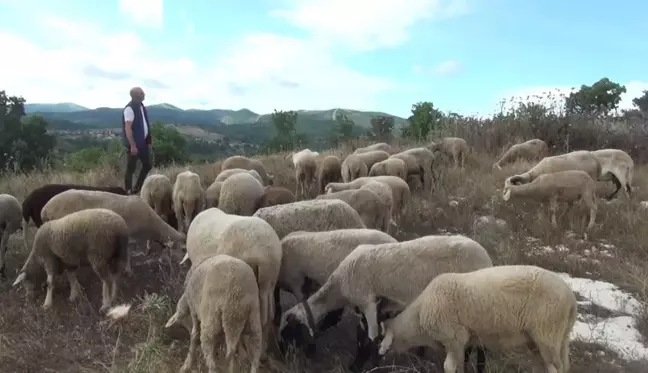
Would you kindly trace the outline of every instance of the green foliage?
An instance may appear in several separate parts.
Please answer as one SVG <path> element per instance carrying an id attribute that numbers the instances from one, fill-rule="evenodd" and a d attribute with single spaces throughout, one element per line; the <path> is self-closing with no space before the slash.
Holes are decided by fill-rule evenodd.
<path id="1" fill-rule="evenodd" d="M 341 143 L 345 142 L 352 138 L 355 124 L 352 120 L 348 118 L 346 114 L 342 113 L 337 113 L 335 122 L 331 129 L 331 145 L 336 147 Z"/>
<path id="2" fill-rule="evenodd" d="M 110 167 L 115 169 L 119 169 L 123 162 L 123 156 L 125 151 L 120 141 L 117 138 L 99 145 L 89 146 L 75 152 L 68 154 L 63 157 L 63 166 L 74 171 L 83 172 L 102 166 Z"/>
<path id="3" fill-rule="evenodd" d="M 403 129 L 401 127 L 401 134 L 417 140 L 426 140 L 430 132 L 436 129 L 440 126 L 443 115 L 439 110 L 435 109 L 432 102 L 424 101 L 426 102 L 419 102 L 413 105 L 411 110 L 412 114 L 408 119 L 409 125 Z"/>
<path id="4" fill-rule="evenodd" d="M 275 109 L 272 115 L 272 121 L 276 131 L 276 135 L 269 141 L 263 147 L 265 151 L 285 151 L 294 149 L 296 147 L 301 147 L 306 141 L 304 134 L 297 133 L 296 127 L 297 121 L 297 113 L 294 111 L 278 111 Z"/>
<path id="5" fill-rule="evenodd" d="M 47 133 L 47 123 L 42 116 L 35 116 L 25 117 L 24 107 L 25 101 L 22 97 L 10 96 L 9 97 L 4 90 L 0 92 L 0 167 L 1 171 L 12 170 L 30 170 L 44 164 L 51 154 L 56 142 L 55 137 Z"/>
<path id="6" fill-rule="evenodd" d="M 166 126 L 160 122 L 154 122 L 151 127 L 151 132 L 153 140 L 152 148 L 154 156 L 154 161 L 156 166 L 164 166 L 173 163 L 185 163 L 190 159 L 187 150 L 187 140 L 179 133 L 177 129 L 171 126 Z"/>
<path id="7" fill-rule="evenodd" d="M 648 112 L 648 90 L 644 90 L 642 96 L 633 99 L 632 101 L 634 106 L 639 110 L 643 112 Z"/>
<path id="8" fill-rule="evenodd" d="M 392 135 L 393 129 L 395 122 L 393 116 L 376 116 L 371 119 L 372 131 L 371 136 L 378 141 L 384 142 L 389 141 Z"/>
<path id="9" fill-rule="evenodd" d="M 626 92 L 626 87 L 615 82 L 611 81 L 607 78 L 602 78 L 591 86 L 582 85 L 579 91 L 571 93 L 566 100 L 566 108 L 568 113 L 575 114 L 606 115 L 611 111 L 617 109 L 621 99 L 621 95 Z"/>

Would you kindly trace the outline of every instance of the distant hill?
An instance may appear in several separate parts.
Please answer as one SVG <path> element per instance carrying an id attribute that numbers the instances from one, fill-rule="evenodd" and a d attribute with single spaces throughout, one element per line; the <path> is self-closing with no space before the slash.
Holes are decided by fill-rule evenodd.
<path id="1" fill-rule="evenodd" d="M 89 110 L 88 108 L 72 103 L 41 104 L 37 103 L 33 104 L 25 104 L 25 109 L 27 113 L 40 112 L 63 113 L 69 113 Z"/>

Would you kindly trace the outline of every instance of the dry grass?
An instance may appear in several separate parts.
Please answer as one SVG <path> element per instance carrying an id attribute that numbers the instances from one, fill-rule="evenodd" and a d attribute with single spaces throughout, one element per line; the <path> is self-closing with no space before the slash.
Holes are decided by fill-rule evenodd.
<path id="1" fill-rule="evenodd" d="M 39 294 L 35 303 L 25 300 L 21 289 L 13 289 L 9 286 L 27 256 L 17 233 L 11 239 L 7 265 L 9 280 L 0 285 L 0 365 L 2 372 L 176 372 L 184 359 L 187 349 L 188 333 L 183 329 L 163 330 L 164 322 L 172 313 L 179 296 L 186 269 L 154 257 L 144 257 L 138 249 L 133 260 L 135 277 L 120 289 L 119 302 L 134 303 L 129 316 L 120 322 L 110 322 L 98 316 L 101 285 L 91 270 L 82 270 L 79 277 L 87 296 L 72 306 L 67 301 L 68 283 L 61 278 L 52 312 L 44 312 L 40 307 L 44 294 Z M 648 212 L 643 212 L 638 202 L 648 199 L 648 189 L 638 188 L 630 203 L 622 196 L 620 200 L 608 204 L 601 200 L 595 228 L 586 243 L 565 231 L 553 232 L 546 218 L 538 220 L 535 205 L 515 209 L 501 200 L 501 188 L 505 177 L 528 168 L 529 164 L 516 164 L 498 172 L 491 169 L 496 154 L 472 152 L 465 171 L 449 169 L 437 182 L 430 202 L 417 192 L 409 214 L 404 220 L 399 240 L 443 232 L 458 232 L 472 237 L 485 246 L 497 264 L 528 263 L 559 271 L 613 282 L 634 293 L 643 301 L 648 301 L 648 232 L 645 228 Z M 339 326 L 322 337 L 318 351 L 323 351 L 316 360 L 307 362 L 295 356 L 286 364 L 270 356 L 262 361 L 263 371 L 270 372 L 343 372 L 355 344 L 352 325 L 346 318 Z M 111 184 L 122 185 L 122 173 L 106 168 L 83 174 L 53 172 L 14 176 L 0 180 L 0 190 L 22 199 L 34 188 L 50 182 L 72 182 L 104 185 Z M 572 373 L 644 372 L 641 363 L 624 364 L 604 346 L 582 343 L 572 343 Z M 375 370 L 383 372 L 437 372 L 439 357 L 423 362 L 407 355 L 394 364 Z M 274 175 L 278 185 L 294 189 L 294 173 L 282 154 L 260 158 Z M 518 359 L 494 356 L 489 362 L 491 372 L 519 372 Z M 581 232 L 585 225 L 582 206 L 564 215 L 561 227 L 574 227 L 575 232 Z M 612 257 L 582 258 L 595 241 L 613 244 Z M 204 185 L 208 186 L 216 177 L 220 165 L 196 165 L 187 167 L 201 175 Z M 530 242 L 528 236 L 536 237 L 545 246 L 565 245 L 570 251 L 532 255 L 531 247 L 540 244 Z M 634 186 L 644 186 L 648 181 L 648 166 L 637 165 Z M 508 222 L 506 227 L 489 224 L 475 224 L 479 217 L 492 215 Z M 648 339 L 648 312 L 637 318 L 642 332 Z M 173 179 L 185 168 L 173 167 L 157 170 Z M 609 191 L 612 185 L 601 185 Z"/>

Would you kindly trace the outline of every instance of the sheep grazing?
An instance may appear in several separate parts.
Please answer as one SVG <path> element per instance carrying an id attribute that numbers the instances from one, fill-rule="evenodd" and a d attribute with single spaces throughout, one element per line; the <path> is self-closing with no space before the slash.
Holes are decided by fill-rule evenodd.
<path id="1" fill-rule="evenodd" d="M 427 236 L 408 241 L 373 245 L 360 245 L 344 258 L 317 292 L 310 296 L 307 301 L 297 305 L 286 311 L 281 317 L 280 330 L 281 338 L 286 341 L 296 341 L 298 345 L 312 344 L 315 327 L 325 315 L 334 310 L 348 306 L 356 306 L 367 320 L 367 331 L 369 340 L 374 341 L 378 335 L 379 302 L 385 304 L 385 308 L 394 311 L 402 310 L 419 295 L 432 279 L 440 274 L 448 272 L 467 272 L 492 266 L 492 261 L 485 249 L 478 243 L 464 236 L 454 235 L 452 236 Z M 352 366 L 354 371 L 362 368 L 369 353 L 366 348 L 370 345 L 365 341 L 358 340 L 360 349 Z"/>
<path id="2" fill-rule="evenodd" d="M 601 174 L 601 164 L 595 156 L 591 152 L 582 150 L 554 156 L 545 157 L 532 168 L 524 173 L 519 175 L 515 175 L 508 178 L 511 184 L 514 185 L 531 182 L 540 175 L 562 171 L 573 170 L 580 170 L 586 172 L 593 180 L 597 180 Z"/>
<path id="3" fill-rule="evenodd" d="M 580 170 L 568 170 L 550 173 L 541 174 L 530 183 L 518 185 L 511 184 L 510 178 L 505 181 L 505 185 L 503 191 L 503 200 L 508 201 L 512 198 L 524 198 L 542 201 L 544 203 L 548 202 L 551 215 L 551 225 L 557 229 L 556 213 L 558 206 L 558 202 L 566 202 L 570 205 L 579 200 L 583 201 L 589 209 L 590 213 L 589 222 L 586 230 L 588 231 L 594 226 L 597 209 L 596 184 L 589 174 Z"/>
<path id="4" fill-rule="evenodd" d="M 258 172 L 252 169 L 251 170 L 238 168 L 233 168 L 220 172 L 214 181 L 215 182 L 223 182 L 229 178 L 231 176 L 238 173 L 242 173 L 243 172 L 248 173 L 254 177 L 262 184 L 264 183 L 263 179 L 261 177 Z"/>
<path id="5" fill-rule="evenodd" d="M 218 207 L 223 182 L 219 181 L 214 181 L 205 191 L 205 209 L 216 207 Z"/>
<path id="6" fill-rule="evenodd" d="M 406 213 L 411 196 L 411 192 L 408 184 L 401 178 L 393 176 L 375 176 L 373 177 L 362 177 L 346 183 L 330 183 L 325 187 L 326 193 L 331 193 L 344 190 L 354 189 L 358 189 L 368 183 L 373 181 L 377 182 L 381 182 L 391 187 L 393 200 L 392 217 L 397 224 L 400 224 L 401 217 Z"/>
<path id="7" fill-rule="evenodd" d="M 631 157 L 624 151 L 617 149 L 600 149 L 602 150 L 590 151 L 599 161 L 601 165 L 601 173 L 598 180 L 603 181 L 607 181 L 612 180 L 616 188 L 614 192 L 606 197 L 609 201 L 616 196 L 620 189 L 624 188 L 629 199 L 631 197 L 634 168 L 634 163 Z"/>
<path id="8" fill-rule="evenodd" d="M 195 363 L 198 345 L 202 347 L 208 373 L 218 373 L 215 351 L 222 332 L 226 348 L 225 357 L 228 363 L 229 373 L 242 372 L 241 368 L 236 368 L 236 354 L 245 351 L 250 359 L 250 373 L 257 373 L 263 350 L 263 341 L 258 288 L 254 271 L 242 260 L 225 255 L 216 255 L 207 259 L 191 269 L 187 276 L 184 292 L 176 306 L 176 311 L 168 320 L 164 327 L 169 328 L 179 321 L 183 323 L 189 317 L 191 321 L 189 351 L 180 372 L 185 373 L 191 371 Z"/>
<path id="9" fill-rule="evenodd" d="M 340 160 L 337 156 L 326 156 L 322 161 L 319 166 L 317 178 L 318 185 L 317 190 L 318 194 L 323 194 L 326 185 L 331 182 L 338 182 L 342 181 L 342 168 Z"/>
<path id="10" fill-rule="evenodd" d="M 467 154 L 469 153 L 470 149 L 467 143 L 464 139 L 455 137 L 446 137 L 437 143 L 432 143 L 429 148 L 431 150 L 434 152 L 440 152 L 446 156 L 449 156 L 453 158 L 455 168 L 461 167 L 463 169 L 465 165 L 465 159 Z"/>
<path id="11" fill-rule="evenodd" d="M 174 183 L 172 197 L 174 210 L 178 223 L 179 231 L 185 233 L 196 215 L 205 208 L 205 194 L 201 184 L 200 175 L 188 170 L 178 174 Z"/>
<path id="12" fill-rule="evenodd" d="M 578 316 L 577 300 L 570 286 L 557 274 L 539 267 L 526 265 L 487 267 L 466 273 L 443 273 L 434 278 L 410 305 L 395 318 L 384 322 L 384 337 L 380 345 L 379 354 L 384 355 L 389 351 L 401 351 L 424 344 L 436 347 L 438 342 L 445 347 L 446 355 L 444 373 L 464 372 L 463 354 L 465 346 L 475 344 L 483 346 L 489 350 L 509 350 L 536 345 L 533 372 L 569 373 L 569 338 Z"/>
<path id="13" fill-rule="evenodd" d="M 383 161 L 375 163 L 371 168 L 369 172 L 368 176 L 394 176 L 399 177 L 406 181 L 407 181 L 408 170 L 408 166 L 402 159 L 396 158 L 389 158 Z"/>
<path id="14" fill-rule="evenodd" d="M 270 186 L 265 186 L 264 193 L 259 202 L 257 208 L 261 208 L 284 204 L 295 202 L 295 196 L 291 191 L 286 188 L 282 187 Z"/>
<path id="15" fill-rule="evenodd" d="M 218 208 L 226 213 L 244 216 L 252 216 L 256 211 L 259 203 L 264 194 L 264 187 L 258 180 L 248 173 L 238 173 L 231 176 L 224 181 L 222 185 L 218 204 Z"/>
<path id="16" fill-rule="evenodd" d="M 171 181 L 166 175 L 158 174 L 151 174 L 145 179 L 140 192 L 140 196 L 148 205 L 152 207 L 159 216 L 174 228 L 177 228 L 177 219 L 174 212 L 172 196 L 173 188 Z"/>
<path id="17" fill-rule="evenodd" d="M 399 228 L 393 219 L 394 213 L 394 204 L 393 199 L 392 188 L 388 185 L 382 182 L 374 181 L 370 181 L 362 186 L 360 190 L 366 189 L 371 191 L 384 201 L 382 202 L 388 207 L 390 219 L 388 223 L 389 229 L 383 232 L 391 233 L 392 229 L 396 230 Z"/>
<path id="18" fill-rule="evenodd" d="M 366 164 L 358 155 L 354 154 L 349 154 L 344 160 L 341 166 L 341 177 L 344 182 L 349 182 L 361 177 L 366 177 L 368 174 L 368 168 Z"/>
<path id="19" fill-rule="evenodd" d="M 415 178 L 422 184 L 424 183 L 424 177 L 425 173 L 415 156 L 411 154 L 396 153 L 396 154 L 391 155 L 389 159 L 399 159 L 405 162 L 407 173 L 406 181 L 408 181 Z"/>
<path id="20" fill-rule="evenodd" d="M 41 211 L 47 202 L 58 194 L 71 189 L 82 190 L 91 190 L 108 192 L 121 195 L 127 195 L 126 189 L 115 186 L 103 187 L 74 184 L 47 184 L 31 191 L 24 200 L 22 204 L 22 212 L 23 220 L 22 224 L 23 234 L 23 241 L 26 249 L 30 249 L 27 238 L 27 227 L 30 221 L 33 221 L 36 227 L 40 227 L 43 223 L 41 219 Z"/>
<path id="21" fill-rule="evenodd" d="M 200 213 L 190 227 L 187 238 L 187 257 L 191 260 L 193 268 L 209 257 L 220 254 L 229 255 L 242 260 L 252 267 L 258 281 L 261 310 L 261 321 L 265 328 L 274 317 L 274 291 L 279 273 L 282 255 L 280 239 L 270 225 L 260 218 L 228 214 L 219 209 L 211 208 Z"/>
<path id="22" fill-rule="evenodd" d="M 255 159 L 251 159 L 246 157 L 237 155 L 228 158 L 222 163 L 221 170 L 224 171 L 231 169 L 238 168 L 250 170 L 255 170 L 259 174 L 263 181 L 263 185 L 272 185 L 273 181 L 274 175 L 268 171 L 261 161 Z"/>
<path id="23" fill-rule="evenodd" d="M 383 161 L 389 158 L 389 153 L 381 150 L 376 150 L 362 153 L 355 153 L 354 155 L 360 158 L 366 165 L 368 170 L 370 170 L 372 166 L 376 163 Z"/>
<path id="24" fill-rule="evenodd" d="M 394 150 L 391 145 L 390 145 L 386 143 L 377 143 L 364 147 L 355 149 L 353 154 L 358 154 L 365 153 L 378 150 L 386 152 L 390 154 L 394 153 Z"/>
<path id="25" fill-rule="evenodd" d="M 258 217 L 266 221 L 273 227 L 280 239 L 292 232 L 299 231 L 306 231 L 317 232 L 338 229 L 361 228 L 366 228 L 361 218 L 355 209 L 345 202 L 336 199 L 332 200 L 321 200 L 314 199 L 273 206 L 259 209 L 253 216 Z"/>
<path id="26" fill-rule="evenodd" d="M 126 221 L 130 237 L 137 240 L 148 240 L 164 244 L 169 240 L 173 241 L 175 250 L 181 250 L 186 240 L 185 235 L 172 227 L 156 214 L 152 208 L 137 195 L 123 196 L 107 192 L 71 189 L 61 193 L 52 198 L 42 209 L 41 216 L 43 221 L 55 220 L 77 211 L 94 208 L 103 208 L 111 210 L 117 213 Z"/>
<path id="27" fill-rule="evenodd" d="M 316 157 L 320 154 L 317 152 L 313 152 L 309 149 L 305 149 L 295 153 L 291 153 L 286 156 L 286 158 L 292 156 L 292 161 L 296 174 L 296 183 L 295 196 L 297 200 L 310 197 L 313 185 L 316 179 L 317 173 L 317 161 Z"/>
<path id="28" fill-rule="evenodd" d="M 417 167 L 412 162 L 411 156 L 415 158 L 418 165 L 419 172 L 421 175 L 421 180 L 423 184 L 423 191 L 431 191 L 433 179 L 433 168 L 435 157 L 434 153 L 430 150 L 424 147 L 420 147 L 406 150 L 391 156 L 393 158 L 398 158 L 404 160 L 408 166 L 408 174 L 413 174 Z"/>
<path id="29" fill-rule="evenodd" d="M 338 199 L 347 203 L 358 212 L 365 226 L 370 229 L 378 229 L 384 232 L 388 231 L 390 226 L 391 216 L 391 206 L 375 193 L 367 189 L 351 189 L 328 194 L 323 194 L 316 197 L 316 199 Z"/>
<path id="30" fill-rule="evenodd" d="M 539 161 L 547 156 L 549 152 L 547 144 L 543 141 L 539 139 L 532 139 L 525 142 L 512 145 L 493 165 L 493 167 L 501 170 L 503 165 L 514 162 L 519 159 L 525 159 L 529 161 Z"/>
<path id="31" fill-rule="evenodd" d="M 0 274 L 0 279 L 6 279 L 6 263 L 5 258 L 8 247 L 9 236 L 21 228 L 21 221 L 22 211 L 20 202 L 13 196 L 8 194 L 0 194 Z"/>
<path id="32" fill-rule="evenodd" d="M 103 298 L 100 312 L 107 310 L 115 299 L 117 294 L 117 280 L 121 273 L 131 274 L 130 260 L 128 249 L 128 229 L 123 218 L 113 211 L 101 208 L 91 208 L 72 213 L 58 219 L 45 222 L 36 232 L 32 249 L 17 278 L 13 285 L 15 286 L 22 282 L 28 294 L 32 293 L 43 267 L 47 275 L 47 293 L 43 308 L 48 309 L 52 307 L 54 286 L 54 276 L 60 274 L 65 268 L 70 284 L 70 302 L 75 302 L 82 290 L 76 275 L 76 271 L 85 256 L 103 284 Z"/>

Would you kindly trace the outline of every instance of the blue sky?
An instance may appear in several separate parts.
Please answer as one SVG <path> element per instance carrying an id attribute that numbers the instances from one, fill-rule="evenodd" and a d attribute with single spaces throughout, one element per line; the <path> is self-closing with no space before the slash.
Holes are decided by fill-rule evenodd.
<path id="1" fill-rule="evenodd" d="M 336 107 L 383 111 L 407 117 L 413 102 L 431 100 L 438 108 L 467 114 L 492 112 L 501 98 L 589 84 L 605 76 L 627 85 L 628 93 L 623 106 L 648 87 L 648 47 L 643 36 L 648 34 L 647 3 L 631 0 L 610 3 L 599 0 L 545 1 L 483 0 L 376 0 L 372 1 L 334 0 L 243 0 L 226 4 L 202 0 L 190 1 L 131 0 L 92 2 L 73 0 L 62 2 L 0 0 L 0 42 L 14 49 L 16 56 L 0 73 L 0 89 L 23 96 L 30 102 L 74 102 L 88 107 L 123 106 L 128 100 L 127 92 L 131 85 L 142 85 L 147 92 L 148 103 L 168 102 L 184 108 L 247 108 L 264 113 L 276 109 L 326 109 Z"/>

